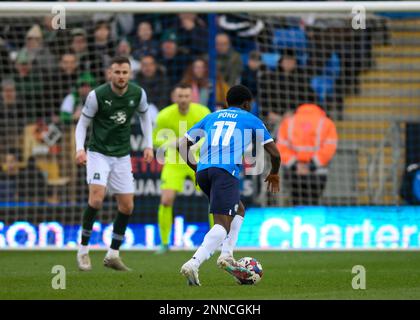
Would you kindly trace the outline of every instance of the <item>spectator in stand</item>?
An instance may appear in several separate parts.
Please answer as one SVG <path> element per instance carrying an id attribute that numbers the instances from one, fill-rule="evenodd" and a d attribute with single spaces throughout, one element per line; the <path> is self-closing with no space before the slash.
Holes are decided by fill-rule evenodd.
<path id="1" fill-rule="evenodd" d="M 161 52 L 159 58 L 159 63 L 165 67 L 166 74 L 170 83 L 171 89 L 180 81 L 183 74 L 186 69 L 191 61 L 191 57 L 183 49 L 178 47 L 177 40 L 177 35 L 173 30 L 169 30 L 164 32 L 161 39 Z"/>
<path id="2" fill-rule="evenodd" d="M 261 105 L 270 110 L 268 114 L 268 123 L 271 125 L 278 124 L 282 116 L 287 112 L 292 112 L 301 104 L 305 102 L 315 102 L 314 94 L 309 85 L 309 77 L 306 70 L 299 68 L 294 49 L 285 49 L 282 53 L 277 67 L 274 71 L 264 72 L 261 77 Z"/>
<path id="3" fill-rule="evenodd" d="M 257 116 L 259 116 L 260 93 L 259 86 L 259 80 L 264 74 L 268 72 L 268 69 L 262 61 L 260 53 L 256 51 L 251 51 L 248 56 L 248 60 L 241 75 L 241 84 L 242 84 L 249 88 L 254 98 L 252 105 L 251 112 Z"/>
<path id="4" fill-rule="evenodd" d="M 19 201 L 32 202 L 56 202 L 56 200 L 49 197 L 49 193 L 47 181 L 46 177 L 42 171 L 37 167 L 35 157 L 31 156 L 28 160 L 25 168 L 19 172 L 18 179 L 20 187 L 18 191 Z"/>
<path id="5" fill-rule="evenodd" d="M 143 22 L 148 22 L 151 24 L 154 36 L 158 39 L 161 37 L 166 30 L 174 28 L 178 19 L 176 15 L 168 13 L 139 13 L 134 15 L 134 25 L 137 26 Z"/>
<path id="6" fill-rule="evenodd" d="M 132 72 L 131 76 L 131 80 L 135 79 L 141 67 L 140 62 L 134 58 L 132 54 L 131 55 L 132 49 L 130 44 L 126 39 L 122 39 L 118 44 L 116 55 L 121 56 L 128 58 L 130 62 Z"/>
<path id="7" fill-rule="evenodd" d="M 71 52 L 77 56 L 78 60 L 79 70 L 82 72 L 92 72 L 96 80 L 101 83 L 105 80 L 104 73 L 104 68 L 103 61 L 102 57 L 95 52 L 88 49 L 87 33 L 84 29 L 80 28 L 76 28 L 71 31 L 71 42 L 70 46 Z"/>
<path id="8" fill-rule="evenodd" d="M 78 63 L 76 55 L 73 53 L 68 52 L 63 54 L 60 59 L 58 72 L 57 73 L 58 78 L 60 82 L 60 87 L 67 92 L 74 86 L 78 77 Z"/>
<path id="9" fill-rule="evenodd" d="M 15 64 L 15 70 L 14 81 L 16 85 L 16 90 L 17 94 L 22 100 L 24 114 L 24 118 L 28 123 L 36 121 L 36 119 L 44 119 L 51 113 L 42 106 L 43 96 L 43 83 L 38 72 L 34 72 L 32 63 L 26 51 L 22 51 L 18 53 Z"/>
<path id="10" fill-rule="evenodd" d="M 159 52 L 159 45 L 157 41 L 153 39 L 153 30 L 151 24 L 148 22 L 142 22 L 138 25 L 137 32 L 137 36 L 134 40 L 132 45 L 133 51 L 133 57 L 139 60 L 143 57 L 147 55 L 148 56 L 152 56 L 156 57 Z"/>
<path id="11" fill-rule="evenodd" d="M 43 39 L 43 35 L 40 27 L 38 24 L 34 24 L 29 30 L 26 35 L 25 40 L 25 46 L 19 51 L 26 53 L 29 59 L 36 70 L 38 72 L 46 70 L 50 71 L 56 67 L 56 62 L 54 57 L 51 53 L 49 49 L 44 46 Z"/>
<path id="12" fill-rule="evenodd" d="M 134 15 L 131 13 L 95 13 L 93 16 L 93 21 L 106 21 L 109 23 L 111 34 L 111 38 L 114 39 L 125 38 L 132 34 L 134 27 Z M 121 2 L 124 0 L 111 0 L 111 2 Z M 98 2 L 104 2 L 108 0 L 98 0 Z"/>
<path id="13" fill-rule="evenodd" d="M 164 71 L 156 62 L 154 57 L 149 55 L 145 55 L 140 61 L 141 69 L 137 76 L 136 81 L 147 93 L 148 102 L 152 103 L 160 110 L 169 104 L 170 92 L 170 87 L 169 82 Z"/>
<path id="14" fill-rule="evenodd" d="M 25 46 L 25 35 L 28 31 L 34 24 L 34 19 L 21 19 L 17 20 L 16 17 L 10 17 L 8 18 L 4 16 L 2 18 L 2 23 L 0 23 L 0 38 L 4 40 L 6 44 L 7 48 L 13 52 Z M 10 58 L 13 59 L 13 57 Z"/>
<path id="15" fill-rule="evenodd" d="M 363 66 L 367 67 L 371 58 L 369 53 L 365 47 L 365 39 L 369 32 L 365 33 L 361 38 L 355 39 L 349 34 L 345 35 L 348 31 L 346 23 L 341 19 L 316 19 L 312 25 L 306 27 L 306 33 L 308 37 L 307 58 L 306 68 L 311 71 L 311 77 L 310 84 L 317 96 L 317 100 L 323 105 L 325 111 L 331 116 L 338 120 L 342 119 L 343 97 L 347 92 L 351 95 L 357 95 L 358 85 L 358 75 L 362 70 Z"/>
<path id="16" fill-rule="evenodd" d="M 230 39 L 228 35 L 224 33 L 219 33 L 216 37 L 217 66 L 218 70 L 230 87 L 231 86 L 236 85 L 239 81 L 243 66 L 242 60 L 240 54 L 233 49 L 231 45 Z"/>
<path id="17" fill-rule="evenodd" d="M 91 51 L 96 55 L 102 57 L 102 66 L 108 66 L 112 58 L 115 54 L 116 43 L 111 39 L 110 34 L 110 27 L 107 21 L 96 21 L 94 29 L 94 39 L 92 45 Z"/>
<path id="18" fill-rule="evenodd" d="M 95 80 L 92 74 L 88 73 L 82 73 L 77 81 L 77 90 L 73 91 L 65 97 L 61 105 L 60 110 L 60 119 L 62 123 L 68 124 L 77 122 L 80 117 L 84 103 L 90 91 L 93 90 L 96 86 Z"/>
<path id="19" fill-rule="evenodd" d="M 54 56 L 61 56 L 66 52 L 67 48 L 67 44 L 69 41 L 69 32 L 65 29 L 58 29 L 54 28 L 54 15 L 47 15 L 43 17 L 41 27 L 43 37 L 45 46 L 47 47 Z"/>
<path id="20" fill-rule="evenodd" d="M 21 186 L 23 184 L 19 180 L 19 174 L 20 170 L 18 161 L 15 150 L 8 150 L 4 153 L 2 153 L 2 164 L 0 174 L 0 201 L 9 202 L 14 202 L 18 200 L 19 181 Z"/>
<path id="21" fill-rule="evenodd" d="M 285 169 L 285 182 L 290 192 L 293 205 L 318 205 L 327 181 L 328 171 L 328 165 L 335 155 L 338 139 L 335 123 L 329 118 L 321 107 L 315 104 L 307 103 L 299 106 L 293 115 L 286 116 L 282 121 L 278 132 L 277 143 L 279 151 L 281 155 L 282 165 Z"/>
<path id="22" fill-rule="evenodd" d="M 54 115 L 58 114 L 60 105 L 65 96 L 75 88 L 79 73 L 78 68 L 78 63 L 76 55 L 73 53 L 67 52 L 61 55 L 57 70 L 51 74 L 49 78 L 45 77 L 44 82 L 45 86 L 44 91 L 46 95 L 46 100 L 51 103 L 52 111 Z"/>
<path id="23" fill-rule="evenodd" d="M 11 121 L 17 120 L 20 122 L 25 119 L 22 119 L 24 115 L 23 113 L 22 106 L 21 97 L 17 95 L 15 81 L 11 78 L 7 79 L 3 79 L 1 83 L 0 108 L 1 117 L 0 121 L 4 121 L 5 126 Z"/>
<path id="24" fill-rule="evenodd" d="M 236 48 L 240 48 L 246 52 L 255 49 L 256 44 L 256 40 L 262 44 L 260 40 L 264 40 L 265 37 L 273 38 L 268 33 L 263 19 L 259 19 L 254 16 L 249 16 L 246 14 L 221 14 L 217 16 L 218 26 L 222 32 L 227 33 L 232 41 L 232 45 Z M 260 45 L 258 49 L 261 49 Z"/>
<path id="25" fill-rule="evenodd" d="M 181 83 L 192 87 L 192 102 L 197 103 L 208 106 L 211 90 L 211 84 L 209 80 L 208 71 L 208 64 L 206 60 L 199 58 L 192 62 L 192 63 L 187 69 L 181 81 Z M 229 88 L 227 84 L 223 79 L 220 74 L 218 74 L 216 84 L 216 105 L 225 105 L 225 100 L 226 94 Z"/>
<path id="26" fill-rule="evenodd" d="M 192 90 L 191 100 L 192 102 L 207 106 L 209 101 L 210 91 L 211 88 L 208 76 L 208 68 L 207 61 L 200 58 L 193 61 L 187 69 L 181 82 L 186 85 L 191 86 Z"/>
<path id="27" fill-rule="evenodd" d="M 0 108 L 0 154 L 5 154 L 7 149 L 20 147 L 20 136 L 23 131 L 25 120 L 20 97 L 17 95 L 15 83 L 13 79 L 3 79 L 1 83 Z"/>
<path id="28" fill-rule="evenodd" d="M 43 202 L 48 201 L 48 190 L 46 178 L 40 170 L 36 167 L 36 163 L 34 157 L 29 158 L 26 168 L 20 169 L 20 164 L 18 160 L 18 156 L 15 150 L 12 149 L 7 151 L 4 157 L 0 174 L 0 197 L 3 201 L 38 202 Z"/>
<path id="29" fill-rule="evenodd" d="M 0 37 L 0 81 L 4 79 L 5 78 L 9 78 L 12 73 L 13 67 L 13 63 L 11 62 L 9 49 L 8 48 L 8 44 L 5 40 Z"/>
<path id="30" fill-rule="evenodd" d="M 183 48 L 192 56 L 198 56 L 203 55 L 208 53 L 208 33 L 206 24 L 197 14 L 193 13 L 183 13 L 178 15 L 179 20 L 178 23 L 177 33 L 179 38 L 179 46 Z"/>
<path id="31" fill-rule="evenodd" d="M 268 72 L 268 69 L 262 61 L 260 53 L 256 51 L 251 51 L 247 62 L 241 75 L 241 84 L 242 84 L 249 88 L 251 92 L 257 100 L 259 96 L 258 83 L 259 78 L 264 74 Z"/>

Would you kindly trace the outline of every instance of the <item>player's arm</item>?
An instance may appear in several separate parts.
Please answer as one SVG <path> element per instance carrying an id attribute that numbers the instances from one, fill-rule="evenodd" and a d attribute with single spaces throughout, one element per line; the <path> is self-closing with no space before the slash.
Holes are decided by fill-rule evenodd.
<path id="1" fill-rule="evenodd" d="M 156 125 L 153 131 L 153 146 L 158 149 L 158 148 L 162 148 L 165 150 L 171 147 L 175 147 L 177 138 L 176 133 L 172 129 L 174 120 L 169 117 L 164 108 L 163 110 L 159 112 L 156 121 Z"/>
<path id="2" fill-rule="evenodd" d="M 143 152 L 145 161 L 149 163 L 153 160 L 154 155 L 153 154 L 153 134 L 152 121 L 150 116 L 149 107 L 147 101 L 147 97 L 145 92 L 142 88 L 142 95 L 138 110 L 140 123 L 145 141 L 145 148 Z"/>
<path id="3" fill-rule="evenodd" d="M 265 182 L 267 182 L 267 190 L 274 193 L 279 192 L 279 187 L 280 183 L 279 172 L 281 161 L 280 155 L 276 145 L 267 129 L 260 119 L 256 119 L 255 124 L 256 125 L 255 129 L 260 130 L 259 132 L 263 134 L 263 138 L 262 143 L 266 152 L 270 155 L 271 161 L 271 170 L 268 176 L 266 177 Z"/>
<path id="4" fill-rule="evenodd" d="M 97 112 L 98 108 L 97 100 L 95 91 L 91 91 L 87 98 L 80 117 L 77 124 L 75 131 L 76 151 L 76 161 L 78 165 L 86 165 L 86 154 L 84 146 L 86 138 L 87 130 L 93 118 Z"/>
<path id="5" fill-rule="evenodd" d="M 196 143 L 185 136 L 178 141 L 177 145 L 177 149 L 179 153 L 183 159 L 193 171 L 197 171 L 197 164 L 194 157 L 192 150 L 191 152 L 191 147 Z"/>
<path id="6" fill-rule="evenodd" d="M 159 148 L 163 143 L 163 140 L 158 138 L 158 132 L 162 129 L 163 125 L 162 113 L 160 112 L 159 112 L 156 118 L 156 124 L 153 130 L 152 141 L 153 141 L 153 145 L 155 148 Z"/>
<path id="7" fill-rule="evenodd" d="M 265 151 L 270 155 L 271 161 L 271 169 L 269 175 L 266 177 L 265 182 L 267 182 L 267 190 L 274 193 L 279 192 L 279 181 L 280 183 L 279 174 L 279 170 L 281 162 L 280 159 L 280 155 L 277 148 L 276 144 L 272 141 L 270 142 L 265 144 L 264 147 Z"/>
<path id="8" fill-rule="evenodd" d="M 205 137 L 205 132 L 204 130 L 205 124 L 209 115 L 198 122 L 186 133 L 185 133 L 184 137 L 178 140 L 176 147 L 179 153 L 183 159 L 188 165 L 192 170 L 197 171 L 197 164 L 194 157 L 191 147 L 197 143 L 201 140 L 201 138 Z"/>
<path id="9" fill-rule="evenodd" d="M 60 107 L 60 118 L 61 122 L 66 123 L 71 123 L 73 118 L 73 109 L 75 104 L 75 100 L 74 96 L 70 92 L 64 99 Z"/>

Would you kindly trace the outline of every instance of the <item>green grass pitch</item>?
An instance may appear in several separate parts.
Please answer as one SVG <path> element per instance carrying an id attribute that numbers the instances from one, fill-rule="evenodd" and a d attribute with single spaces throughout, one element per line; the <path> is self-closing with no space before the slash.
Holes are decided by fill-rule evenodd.
<path id="1" fill-rule="evenodd" d="M 127 265 L 135 270 L 130 273 L 121 273 L 102 267 L 102 261 L 105 251 L 90 251 L 93 268 L 92 272 L 78 272 L 75 261 L 75 251 L 0 251 L 0 299 L 184 299 L 375 299 L 420 299 L 420 252 L 266 252 L 262 251 L 246 252 L 237 252 L 235 257 L 252 256 L 260 260 L 263 266 L 264 274 L 262 281 L 256 286 L 239 286 L 230 275 L 216 267 L 217 254 L 204 264 L 200 270 L 201 287 L 187 287 L 185 278 L 179 274 L 180 267 L 193 253 L 180 251 L 158 256 L 150 252 L 123 252 L 122 256 Z M 366 270 L 366 290 L 356 290 L 352 289 L 352 269 L 353 265 L 363 265 Z M 54 276 L 51 272 L 53 265 L 63 265 L 66 269 L 66 290 L 53 290 L 51 284 Z"/>

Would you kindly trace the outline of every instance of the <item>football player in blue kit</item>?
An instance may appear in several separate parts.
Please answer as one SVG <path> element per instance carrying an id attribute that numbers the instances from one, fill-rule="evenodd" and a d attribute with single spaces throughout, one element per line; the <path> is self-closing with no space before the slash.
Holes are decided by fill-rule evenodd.
<path id="1" fill-rule="evenodd" d="M 279 191 L 279 180 L 280 154 L 270 134 L 261 120 L 249 112 L 253 98 L 249 89 L 242 85 L 235 85 L 228 91 L 226 99 L 228 107 L 208 115 L 190 129 L 179 142 L 178 149 L 182 157 L 196 173 L 196 180 L 201 189 L 208 197 L 210 204 L 210 212 L 214 218 L 214 225 L 205 236 L 201 245 L 190 260 L 182 266 L 181 272 L 187 279 L 189 285 L 200 286 L 198 271 L 201 264 L 212 256 L 215 251 L 222 245 L 221 254 L 217 261 L 218 266 L 235 276 L 247 277 L 247 270 L 239 265 L 233 257 L 233 250 L 236 244 L 245 213 L 245 209 L 240 200 L 240 186 L 239 175 L 243 167 L 242 163 L 244 154 L 251 143 L 256 147 L 256 153 L 263 148 L 258 149 L 258 145 L 262 146 L 267 151 L 271 158 L 271 170 L 266 179 L 268 191 L 275 193 Z M 200 157 L 198 163 L 195 162 L 190 148 L 202 138 L 206 138 L 200 149 Z"/>

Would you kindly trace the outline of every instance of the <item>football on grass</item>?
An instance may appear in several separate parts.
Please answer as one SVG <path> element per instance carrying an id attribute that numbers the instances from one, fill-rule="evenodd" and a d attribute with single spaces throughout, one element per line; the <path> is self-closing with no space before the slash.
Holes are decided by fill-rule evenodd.
<path id="1" fill-rule="evenodd" d="M 251 276 L 243 277 L 239 276 L 235 277 L 238 283 L 244 285 L 251 285 L 256 284 L 261 281 L 261 279 L 263 275 L 263 271 L 261 263 L 256 259 L 252 257 L 244 257 L 237 260 L 237 261 L 240 266 L 245 268 L 251 272 Z"/>

